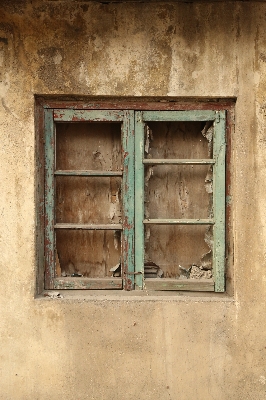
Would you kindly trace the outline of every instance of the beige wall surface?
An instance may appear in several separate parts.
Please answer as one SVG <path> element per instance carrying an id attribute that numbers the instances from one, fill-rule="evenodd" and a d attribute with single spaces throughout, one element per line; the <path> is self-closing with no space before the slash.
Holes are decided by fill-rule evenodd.
<path id="1" fill-rule="evenodd" d="M 266 398 L 266 314 L 265 309 L 266 287 L 266 133 L 264 128 L 266 115 L 266 3 L 249 1 L 194 3 L 175 2 L 137 3 L 99 3 L 87 1 L 17 1 L 1 0 L 0 5 L 0 258 L 1 283 L 0 298 L 0 400 L 104 399 L 217 400 L 258 400 Z M 193 296 L 188 293 L 160 296 L 65 294 L 63 299 L 34 298 L 36 269 L 35 242 L 36 237 L 35 168 L 37 157 L 35 153 L 34 94 L 59 95 L 116 96 L 236 97 L 235 128 L 232 137 L 231 217 L 233 243 L 234 295 Z"/>

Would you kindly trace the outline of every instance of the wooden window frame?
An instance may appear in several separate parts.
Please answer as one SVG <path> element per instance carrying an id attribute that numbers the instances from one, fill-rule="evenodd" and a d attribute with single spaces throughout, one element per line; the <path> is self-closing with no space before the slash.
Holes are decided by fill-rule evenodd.
<path id="1" fill-rule="evenodd" d="M 189 111 L 140 111 L 136 112 L 135 125 L 135 183 L 136 199 L 135 208 L 136 212 L 135 221 L 135 247 L 136 251 L 135 256 L 136 272 L 139 273 L 136 277 L 136 284 L 141 288 L 145 287 L 152 290 L 190 290 L 224 292 L 225 288 L 225 179 L 225 165 L 226 143 L 225 131 L 226 131 L 225 111 L 209 111 L 191 110 Z M 214 233 L 212 258 L 213 260 L 213 275 L 214 279 L 198 280 L 187 279 L 183 280 L 179 279 L 164 279 L 150 278 L 144 282 L 142 278 L 144 275 L 144 224 L 177 225 L 212 225 Z M 144 219 L 144 164 L 154 165 L 155 164 L 203 165 L 213 165 L 213 219 Z M 201 160 L 199 159 L 180 159 L 168 160 L 164 159 L 158 160 L 144 159 L 144 130 L 145 122 L 153 122 L 156 121 L 172 122 L 183 121 L 212 121 L 214 126 L 213 149 L 213 158 Z"/>
<path id="2" fill-rule="evenodd" d="M 45 289 L 122 289 L 123 286 L 127 291 L 133 289 L 133 280 L 129 277 L 134 275 L 134 210 L 132 207 L 132 198 L 134 195 L 134 162 L 132 152 L 134 156 L 133 112 L 129 110 L 122 111 L 116 110 L 78 110 L 50 109 L 45 111 L 44 115 L 45 149 Z M 55 176 L 61 175 L 70 176 L 91 176 L 96 177 L 117 176 L 121 176 L 121 172 L 109 171 L 67 171 L 55 170 L 55 124 L 65 122 L 77 123 L 82 122 L 120 122 L 122 125 L 122 156 L 123 162 L 122 185 L 122 195 L 123 207 L 122 224 L 106 224 L 108 225 L 55 223 L 55 203 L 54 182 Z M 122 278 L 95 278 L 73 277 L 55 277 L 55 229 L 108 230 L 122 231 L 121 256 L 121 262 Z"/>
<path id="3" fill-rule="evenodd" d="M 44 233 L 39 235 L 37 241 L 38 248 L 39 272 L 37 279 L 37 290 L 48 289 L 116 289 L 134 290 L 135 288 L 151 290 L 176 290 L 225 292 L 225 270 L 229 259 L 228 250 L 230 207 L 225 201 L 227 195 L 229 199 L 230 175 L 228 165 L 231 156 L 226 153 L 226 141 L 231 128 L 231 121 L 233 106 L 231 100 L 218 103 L 188 103 L 184 105 L 180 101 L 174 102 L 146 102 L 140 101 L 112 102 L 108 101 L 84 103 L 83 101 L 58 101 L 41 98 L 37 100 L 37 135 L 40 140 L 37 149 L 39 157 L 44 160 L 45 168 L 42 162 L 38 164 L 38 189 L 37 198 L 40 202 L 37 224 Z M 214 245 L 213 258 L 213 271 L 214 279 L 203 280 L 191 279 L 144 279 L 144 265 L 143 256 L 144 252 L 143 228 L 144 224 L 156 223 L 165 224 L 205 224 L 211 221 L 186 221 L 176 220 L 144 221 L 143 204 L 143 173 L 145 161 L 143 163 L 143 129 L 145 122 L 157 120 L 189 121 L 214 121 L 215 129 L 213 165 L 214 169 L 214 220 L 219 221 L 214 224 L 214 240 L 218 245 Z M 112 278 L 96 279 L 90 278 L 55 278 L 54 233 L 54 229 L 62 229 L 53 223 L 54 212 L 53 185 L 54 175 L 62 173 L 54 170 L 47 160 L 54 159 L 54 141 L 55 123 L 70 121 L 74 122 L 85 121 L 109 121 L 120 121 L 123 127 L 122 144 L 122 149 L 124 160 L 124 169 L 122 181 L 123 203 L 123 220 L 122 227 L 114 227 L 122 230 L 122 279 Z M 175 163 L 192 163 L 187 160 L 171 160 Z"/>

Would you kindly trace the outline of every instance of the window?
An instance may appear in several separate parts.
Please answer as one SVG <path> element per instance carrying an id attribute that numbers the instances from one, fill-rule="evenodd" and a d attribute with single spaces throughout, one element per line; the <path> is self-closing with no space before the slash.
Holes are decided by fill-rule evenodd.
<path id="1" fill-rule="evenodd" d="M 48 108 L 44 110 L 45 173 L 44 184 L 44 217 L 45 289 L 106 289 L 187 290 L 223 292 L 225 288 L 225 127 L 226 111 L 202 110 L 176 111 L 160 110 L 132 110 L 128 109 L 92 109 Z"/>

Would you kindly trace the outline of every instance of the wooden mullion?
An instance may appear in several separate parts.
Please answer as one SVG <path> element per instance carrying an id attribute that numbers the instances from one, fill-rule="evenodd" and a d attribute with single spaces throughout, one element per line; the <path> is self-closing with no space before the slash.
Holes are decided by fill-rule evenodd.
<path id="1" fill-rule="evenodd" d="M 215 163 L 215 160 L 213 159 L 144 159 L 143 162 L 144 164 L 155 165 L 181 165 L 211 165 Z"/>
<path id="2" fill-rule="evenodd" d="M 146 224 L 166 225 L 211 225 L 215 224 L 215 221 L 211 219 L 144 219 L 143 223 Z"/>
<path id="3" fill-rule="evenodd" d="M 45 289 L 53 289 L 53 280 L 55 275 L 54 266 L 54 251 L 55 247 L 54 226 L 54 196 L 55 192 L 54 187 L 54 173 L 55 151 L 55 137 L 54 133 L 53 110 L 44 110 L 44 125 L 45 147 Z"/>
<path id="4" fill-rule="evenodd" d="M 214 128 L 214 138 L 213 149 L 215 161 L 214 169 L 213 184 L 214 195 L 213 199 L 214 217 L 215 221 L 214 230 L 213 268 L 213 272 L 215 280 L 215 292 L 223 292 L 225 289 L 225 153 L 226 149 L 225 130 L 225 111 L 216 112 L 216 116 Z"/>
<path id="5" fill-rule="evenodd" d="M 58 223 L 53 227 L 56 229 L 63 229 L 82 230 L 121 230 L 123 229 L 122 224 L 85 224 L 65 223 Z"/>
<path id="6" fill-rule="evenodd" d="M 94 170 L 88 171 L 90 170 L 85 171 L 79 170 L 56 170 L 54 173 L 54 175 L 59 176 L 76 176 L 80 177 L 85 176 L 106 177 L 110 177 L 114 176 L 115 178 L 116 176 L 118 177 L 123 175 L 123 171 L 98 171 Z"/>
<path id="7" fill-rule="evenodd" d="M 135 272 L 138 273 L 135 277 L 136 284 L 139 288 L 143 288 L 144 266 L 144 229 L 143 225 L 144 213 L 144 168 L 143 164 L 144 152 L 144 125 L 142 121 L 142 111 L 135 112 Z"/>
<path id="8" fill-rule="evenodd" d="M 124 170 L 122 182 L 123 213 L 123 224 L 122 247 L 122 257 L 121 261 L 122 265 L 121 271 L 122 269 L 125 290 L 130 290 L 134 289 L 135 281 L 134 270 L 135 272 L 134 237 L 134 226 L 135 222 L 134 201 L 135 194 L 134 181 L 134 112 L 129 110 L 124 112 L 124 118 L 122 126 L 122 148 L 123 170 Z"/>

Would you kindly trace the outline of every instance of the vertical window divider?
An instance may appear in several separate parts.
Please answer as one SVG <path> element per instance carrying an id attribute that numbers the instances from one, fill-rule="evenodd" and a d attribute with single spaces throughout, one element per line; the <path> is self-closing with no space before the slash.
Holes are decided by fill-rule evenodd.
<path id="1" fill-rule="evenodd" d="M 134 232 L 134 221 L 135 217 L 134 206 L 134 199 L 135 195 L 134 184 L 134 111 L 130 110 L 125 110 L 124 113 L 122 128 L 122 147 L 123 169 L 122 191 L 123 205 L 123 223 L 122 246 L 122 261 L 123 285 L 125 290 L 134 290 L 135 277 Z"/>
<path id="2" fill-rule="evenodd" d="M 135 220 L 135 243 L 136 283 L 139 288 L 143 288 L 144 284 L 144 266 L 145 246 L 144 219 L 144 155 L 144 127 L 145 121 L 174 121 L 178 120 L 191 121 L 214 121 L 213 154 L 214 162 L 210 162 L 213 164 L 213 211 L 214 215 L 213 250 L 213 266 L 214 288 L 215 292 L 224 292 L 225 288 L 225 187 L 225 153 L 226 149 L 225 128 L 225 120 L 226 116 L 225 111 L 202 111 L 170 112 L 162 112 L 146 111 L 142 112 L 138 111 L 135 115 L 135 211 L 136 215 Z M 171 223 L 171 220 L 167 221 L 167 223 Z M 183 224 L 187 224 L 186 219 Z M 211 290 L 210 288 L 205 290 Z"/>
<path id="3" fill-rule="evenodd" d="M 54 250 L 55 246 L 54 223 L 54 195 L 55 191 L 54 186 L 54 171 L 55 149 L 54 120 L 53 122 L 53 109 L 44 109 L 44 121 L 45 151 L 45 288 L 50 289 L 54 289 L 54 279 L 55 275 L 54 266 Z"/>
<path id="4" fill-rule="evenodd" d="M 142 117 L 142 112 L 138 110 L 135 114 L 135 268 L 136 276 L 135 278 L 136 286 L 142 289 L 144 280 L 144 232 L 143 228 L 144 210 L 144 170 L 143 166 L 144 148 L 143 126 Z"/>
<path id="5" fill-rule="evenodd" d="M 226 150 L 225 129 L 225 111 L 219 111 L 215 119 L 213 146 L 213 157 L 215 160 L 213 175 L 213 192 L 214 198 L 213 200 L 214 216 L 215 223 L 213 237 L 214 235 L 213 258 L 213 264 L 215 287 L 215 292 L 223 292 L 225 288 L 225 273 L 224 269 L 225 261 L 225 154 Z"/>

